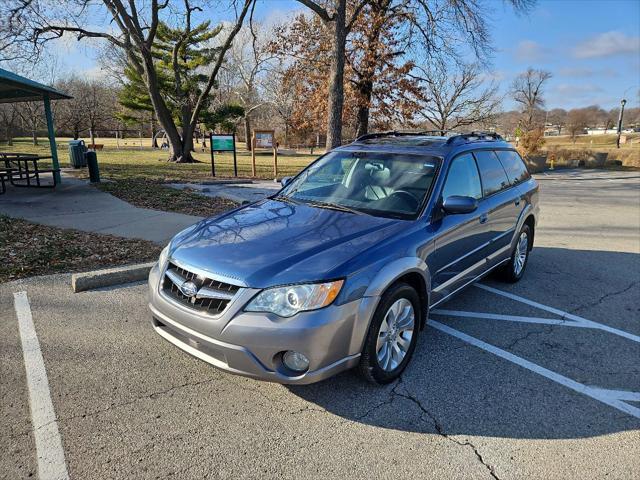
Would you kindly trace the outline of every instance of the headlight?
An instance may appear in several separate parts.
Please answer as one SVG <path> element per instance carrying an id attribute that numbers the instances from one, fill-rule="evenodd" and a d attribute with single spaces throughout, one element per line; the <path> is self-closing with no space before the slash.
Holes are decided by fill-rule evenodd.
<path id="1" fill-rule="evenodd" d="M 167 261 L 170 243 L 161 251 L 158 261 L 158 266 L 163 267 Z"/>
<path id="2" fill-rule="evenodd" d="M 331 304 L 335 299 L 339 293 L 343 284 L 343 280 L 338 280 L 333 282 L 286 286 L 267 289 L 258 294 L 245 308 L 245 311 L 256 312 L 266 312 L 273 313 L 282 317 L 290 317 L 301 311 L 313 310 L 321 308 Z"/>

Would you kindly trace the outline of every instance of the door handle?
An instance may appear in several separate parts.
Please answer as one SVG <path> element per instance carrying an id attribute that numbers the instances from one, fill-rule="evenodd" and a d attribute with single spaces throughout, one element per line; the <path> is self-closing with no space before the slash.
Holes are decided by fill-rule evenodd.
<path id="1" fill-rule="evenodd" d="M 479 221 L 481 225 L 482 224 L 486 223 L 488 219 L 488 215 L 487 214 L 483 214 L 479 217 Z"/>
<path id="2" fill-rule="evenodd" d="M 519 206 L 521 201 L 521 198 L 517 198 L 515 201 L 515 206 Z"/>

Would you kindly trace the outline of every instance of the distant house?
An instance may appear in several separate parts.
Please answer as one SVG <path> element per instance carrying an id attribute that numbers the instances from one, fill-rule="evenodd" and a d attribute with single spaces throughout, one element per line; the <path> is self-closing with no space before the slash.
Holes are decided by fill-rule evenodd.
<path id="1" fill-rule="evenodd" d="M 606 129 L 602 127 L 598 127 L 594 128 L 590 128 L 586 129 L 587 136 L 588 135 L 596 135 L 611 134 L 616 133 L 616 128 L 610 128 Z"/>
<path id="2" fill-rule="evenodd" d="M 557 125 L 550 124 L 546 124 L 545 127 L 544 132 L 544 136 L 556 136 L 560 135 L 560 131 L 564 128 Z"/>

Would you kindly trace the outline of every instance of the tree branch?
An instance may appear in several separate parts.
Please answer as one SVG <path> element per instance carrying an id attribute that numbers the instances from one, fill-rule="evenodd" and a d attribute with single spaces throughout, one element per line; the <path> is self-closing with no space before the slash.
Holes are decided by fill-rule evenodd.
<path id="1" fill-rule="evenodd" d="M 326 8 L 322 7 L 313 0 L 297 0 L 297 1 L 313 11 L 324 21 L 327 22 L 333 21 L 335 18 L 335 14 L 330 15 Z"/>
<path id="2" fill-rule="evenodd" d="M 233 28 L 229 34 L 225 42 L 220 49 L 216 62 L 205 87 L 199 96 L 193 110 L 190 122 L 192 126 L 196 125 L 199 114 L 205 99 L 209 94 L 216 81 L 217 75 L 220 69 L 224 59 L 224 56 L 231 46 L 234 39 L 240 30 L 251 5 L 254 0 L 244 0 L 244 6 Z"/>

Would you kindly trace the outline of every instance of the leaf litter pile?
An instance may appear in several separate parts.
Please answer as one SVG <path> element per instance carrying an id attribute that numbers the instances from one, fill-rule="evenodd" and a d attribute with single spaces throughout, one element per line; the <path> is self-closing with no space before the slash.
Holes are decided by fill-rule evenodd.
<path id="1" fill-rule="evenodd" d="M 99 184 L 98 188 L 138 207 L 186 214 L 205 217 L 214 216 L 236 207 L 238 205 L 230 200 L 217 197 L 209 197 L 187 190 L 178 190 L 158 183 L 137 179 L 112 181 Z"/>
<path id="2" fill-rule="evenodd" d="M 87 271 L 97 268 L 103 268 L 132 263 L 150 261 L 157 259 L 162 247 L 148 241 L 122 238 L 115 236 L 84 232 L 41 225 L 0 215 L 0 283 L 31 276 L 67 272 Z"/>

